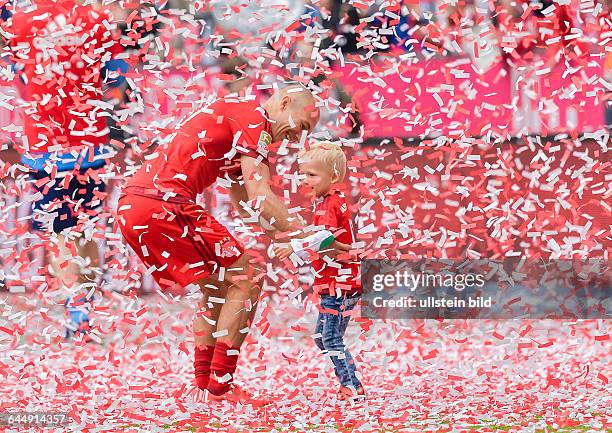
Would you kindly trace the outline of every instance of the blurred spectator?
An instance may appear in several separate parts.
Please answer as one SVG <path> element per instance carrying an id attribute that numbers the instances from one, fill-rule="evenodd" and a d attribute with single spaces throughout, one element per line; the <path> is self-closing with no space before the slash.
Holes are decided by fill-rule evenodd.
<path id="1" fill-rule="evenodd" d="M 11 1 L 9 0 L 0 0 L 0 21 L 5 21 L 9 19 L 11 15 L 9 8 L 10 4 L 11 6 Z"/>
<path id="2" fill-rule="evenodd" d="M 588 48 L 584 42 L 577 22 L 580 12 L 580 7 L 577 0 L 571 0 L 563 4 L 550 0 L 546 0 L 537 2 L 529 0 L 502 0 L 498 9 L 497 20 L 501 34 L 501 46 L 510 64 L 532 62 L 536 54 L 546 57 L 551 64 L 560 62 L 562 56 L 575 64 L 584 64 L 588 59 Z"/>
<path id="3" fill-rule="evenodd" d="M 276 35 L 280 35 L 283 29 L 296 19 L 302 11 L 303 4 L 301 0 L 297 1 L 287 0 L 262 0 L 251 2 L 245 2 L 238 0 L 214 1 L 208 3 L 206 11 L 210 13 L 211 19 L 206 20 L 212 27 L 212 39 L 211 47 L 218 58 L 218 64 L 221 70 L 220 78 L 224 85 L 226 91 L 230 93 L 258 93 L 253 91 L 257 84 L 273 76 L 274 69 L 279 67 L 281 63 L 273 64 L 274 56 L 270 54 L 269 41 Z"/>
<path id="4" fill-rule="evenodd" d="M 477 70 L 483 73 L 499 62 L 502 58 L 499 46 L 499 41 L 496 34 L 490 8 L 492 3 L 482 0 L 467 0 L 460 6 L 447 5 L 439 11 L 440 17 L 440 33 L 435 40 L 439 40 L 444 49 L 444 54 L 467 55 L 471 58 L 473 64 Z"/>
<path id="5" fill-rule="evenodd" d="M 323 0 L 319 3 L 321 8 L 323 19 L 322 24 L 324 28 L 329 30 L 328 37 L 323 40 L 321 44 L 321 49 L 326 50 L 332 47 L 337 48 L 344 55 L 358 53 L 358 35 L 355 28 L 360 24 L 360 16 L 356 8 L 340 0 Z"/>
<path id="6" fill-rule="evenodd" d="M 161 17 L 163 9 L 167 6 L 167 2 L 153 1 L 118 0 L 109 4 L 109 12 L 119 32 L 119 41 L 122 48 L 123 54 L 107 62 L 103 70 L 105 82 L 105 99 L 113 105 L 113 115 L 109 118 L 108 123 L 110 131 L 109 139 L 111 143 L 123 145 L 136 141 L 135 133 L 130 124 L 132 115 L 143 112 L 145 108 L 143 102 L 140 89 L 132 86 L 139 81 L 127 81 L 126 77 L 130 71 L 144 70 L 147 62 L 155 63 L 156 59 L 160 59 L 160 55 L 155 52 L 160 49 L 155 40 L 160 34 L 162 27 Z"/>
<path id="7" fill-rule="evenodd" d="M 435 6 L 433 1 L 426 1 L 411 4 L 404 2 L 384 6 L 382 2 L 377 1 L 371 6 L 366 14 L 369 18 L 369 27 L 363 32 L 366 37 L 363 42 L 368 44 L 374 52 L 396 52 L 400 54 L 407 52 L 415 52 L 417 46 L 423 48 L 425 55 L 437 52 L 440 46 L 442 32 L 439 26 L 434 23 L 434 12 Z"/>
<path id="8" fill-rule="evenodd" d="M 299 80 L 305 78 L 304 72 L 308 71 L 314 86 L 326 86 L 324 81 L 328 81 L 327 87 L 335 89 L 341 107 L 347 111 L 350 123 L 350 135 L 359 137 L 361 126 L 359 112 L 340 80 L 328 76 L 334 73 L 332 69 L 341 57 L 356 55 L 360 52 L 359 34 L 356 29 L 361 22 L 361 17 L 356 8 L 339 0 L 326 0 L 316 3 L 309 1 L 305 3 L 303 12 L 295 28 L 299 35 L 294 37 L 295 42 L 292 47 L 290 54 L 290 61 L 295 61 L 300 65 L 295 78 Z M 279 51 L 279 47 L 274 48 Z"/>
<path id="9" fill-rule="evenodd" d="M 117 26 L 121 33 L 122 45 L 127 48 L 131 48 L 135 50 L 142 50 L 148 46 L 159 32 L 161 28 L 161 23 L 158 18 L 160 11 L 154 2 L 144 1 L 120 1 L 112 4 L 115 5 L 113 11 L 118 24 Z"/>
<path id="10" fill-rule="evenodd" d="M 598 35 L 597 42 L 605 45 L 605 41 L 609 45 L 612 34 L 612 0 L 602 0 L 598 2 L 598 7 L 595 11 L 600 10 L 597 14 L 597 22 L 595 28 Z M 605 122 L 608 128 L 612 128 L 612 92 L 608 90 L 604 99 L 605 118 Z M 612 52 L 606 50 L 604 64 L 604 78 L 612 88 Z"/>
<path id="11" fill-rule="evenodd" d="M 66 302 L 71 317 L 65 333 L 67 337 L 77 330 L 85 332 L 90 328 L 86 306 L 97 284 L 100 260 L 98 245 L 92 236 L 105 195 L 105 184 L 100 175 L 112 153 L 108 145 L 108 131 L 102 98 L 101 69 L 118 47 L 107 14 L 98 5 L 79 5 L 67 0 L 39 0 L 33 9 L 18 10 L 4 27 L 2 34 L 7 40 L 11 60 L 20 67 L 27 105 L 22 141 L 14 144 L 22 155 L 22 163 L 29 168 L 32 185 L 37 192 L 33 204 L 32 228 L 38 231 L 54 245 L 50 249 L 50 262 L 55 275 L 64 291 L 73 294 Z M 44 14 L 50 15 L 47 19 L 33 19 Z"/>

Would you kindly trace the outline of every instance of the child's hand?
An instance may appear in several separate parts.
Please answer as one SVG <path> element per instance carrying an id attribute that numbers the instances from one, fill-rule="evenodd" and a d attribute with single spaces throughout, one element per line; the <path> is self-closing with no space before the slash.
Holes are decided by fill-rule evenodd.
<path id="1" fill-rule="evenodd" d="M 278 246 L 274 246 L 273 249 L 274 254 L 282 260 L 284 260 L 293 254 L 294 252 L 293 248 L 289 245 L 282 247 Z"/>
<path id="2" fill-rule="evenodd" d="M 350 253 L 351 249 L 351 245 L 347 244 L 334 240 L 329 246 L 326 250 L 320 252 L 320 254 L 328 256 L 341 262 L 349 262 L 355 259 Z"/>

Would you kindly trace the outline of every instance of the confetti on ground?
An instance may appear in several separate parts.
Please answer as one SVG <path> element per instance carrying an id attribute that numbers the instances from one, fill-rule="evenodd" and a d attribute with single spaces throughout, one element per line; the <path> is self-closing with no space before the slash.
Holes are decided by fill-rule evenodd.
<path id="1" fill-rule="evenodd" d="M 63 342 L 59 331 L 41 322 L 38 302 L 19 296 L 3 296 L 0 344 L 2 348 L 0 400 L 0 411 L 37 410 L 69 411 L 74 422 L 58 431 L 89 432 L 116 431 L 241 431 L 352 432 L 531 431 L 553 432 L 589 431 L 600 432 L 610 428 L 608 381 L 612 373 L 609 363 L 609 331 L 603 321 L 556 322 L 552 321 L 423 321 L 386 323 L 374 322 L 368 327 L 351 324 L 347 340 L 357 358 L 369 399 L 363 403 L 338 402 L 335 396 L 336 385 L 330 376 L 330 365 L 317 350 L 311 337 L 315 319 L 313 304 L 305 315 L 298 299 L 292 303 L 276 295 L 263 299 L 271 306 L 267 318 L 279 332 L 270 337 L 255 331 L 249 339 L 238 367 L 237 380 L 247 389 L 270 398 L 273 404 L 261 409 L 231 406 L 227 403 L 206 403 L 192 385 L 192 338 L 190 332 L 191 302 L 181 298 L 170 302 L 156 296 L 148 296 L 127 303 L 115 294 L 100 300 L 95 326 L 103 336 L 100 344 Z M 63 313 L 60 307 L 49 310 L 49 316 L 60 320 Z M 280 330 L 280 323 L 291 324 Z"/>

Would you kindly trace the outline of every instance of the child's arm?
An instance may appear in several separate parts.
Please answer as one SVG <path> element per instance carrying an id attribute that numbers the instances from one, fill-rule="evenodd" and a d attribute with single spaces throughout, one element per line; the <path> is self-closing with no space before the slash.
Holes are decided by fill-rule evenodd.
<path id="1" fill-rule="evenodd" d="M 321 230 L 304 238 L 297 238 L 291 239 L 290 244 L 285 247 L 279 247 L 277 246 L 273 248 L 275 255 L 284 260 L 295 252 L 300 259 L 305 260 L 309 258 L 309 250 L 319 251 L 327 248 L 336 240 L 330 230 Z"/>
<path id="2" fill-rule="evenodd" d="M 310 235 L 303 238 L 295 238 L 291 240 L 289 245 L 277 246 L 273 248 L 275 255 L 284 260 L 295 253 L 300 260 L 297 262 L 306 261 L 310 258 L 310 252 L 315 251 L 332 257 L 336 257 L 340 254 L 346 256 L 352 247 L 352 245 L 343 243 L 336 240 L 337 235 L 344 232 L 339 229 L 343 212 L 342 208 L 345 204 L 344 200 L 334 195 L 329 204 L 323 209 L 316 209 L 314 223 L 321 229 Z M 339 261 L 347 261 L 345 257 Z"/>

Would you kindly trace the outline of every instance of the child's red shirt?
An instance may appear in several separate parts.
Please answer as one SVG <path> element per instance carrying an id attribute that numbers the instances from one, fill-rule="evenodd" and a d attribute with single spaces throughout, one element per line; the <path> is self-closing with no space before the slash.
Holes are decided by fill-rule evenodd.
<path id="1" fill-rule="evenodd" d="M 314 288 L 316 292 L 335 296 L 337 288 L 341 289 L 343 293 L 348 295 L 361 294 L 361 286 L 359 261 L 347 262 L 340 262 L 325 256 L 321 256 L 312 263 L 312 269 L 315 274 Z M 352 244 L 355 240 L 352 228 L 351 217 L 344 193 L 336 191 L 332 191 L 325 196 L 316 200 L 314 210 L 313 225 L 319 228 L 326 228 L 332 231 L 336 240 L 343 243 Z"/>

